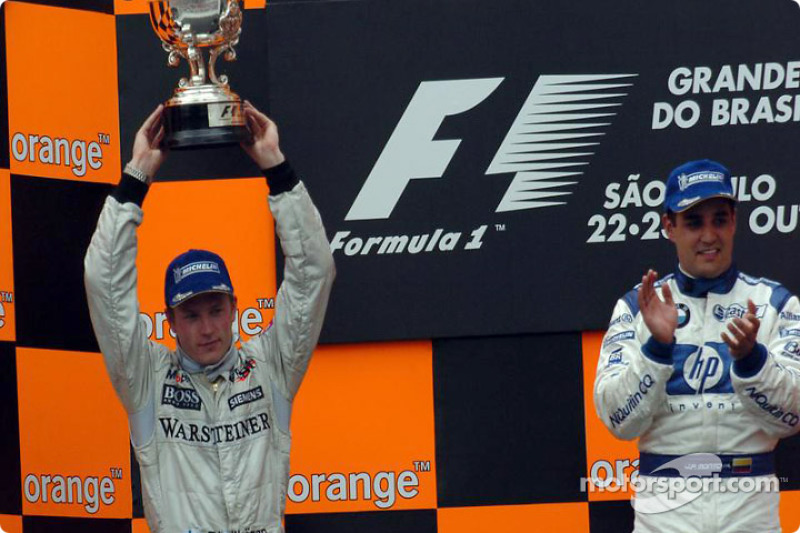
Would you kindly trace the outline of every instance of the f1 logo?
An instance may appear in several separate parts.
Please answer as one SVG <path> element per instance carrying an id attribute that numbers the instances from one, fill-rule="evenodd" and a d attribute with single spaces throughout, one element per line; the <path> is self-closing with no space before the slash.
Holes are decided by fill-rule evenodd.
<path id="1" fill-rule="evenodd" d="M 502 82 L 503 78 L 441 81 L 421 83 L 387 143 L 345 219 L 350 220 L 384 219 L 389 217 L 410 180 L 441 178 L 461 142 L 460 140 L 432 140 L 446 116 L 459 114 L 472 109 L 486 99 Z"/>
<path id="2" fill-rule="evenodd" d="M 593 138 L 604 135 L 601 130 L 610 125 L 607 118 L 616 115 L 611 109 L 622 105 L 617 101 L 628 94 L 609 90 L 631 86 L 619 80 L 636 74 L 600 74 L 596 75 L 543 75 L 539 77 L 485 173 L 489 175 L 515 173 L 514 178 L 497 208 L 497 212 L 546 207 L 566 204 L 562 197 L 572 193 L 558 189 L 574 185 L 577 181 L 563 181 L 583 174 L 575 168 L 588 165 L 588 157 L 594 154 L 585 148 L 600 144 Z M 461 139 L 433 140 L 446 117 L 467 112 L 487 99 L 505 78 L 486 78 L 461 80 L 425 81 L 420 84 L 346 216 L 345 220 L 388 219 L 411 179 L 441 179 L 461 143 Z"/>
<path id="3" fill-rule="evenodd" d="M 220 116 L 221 119 L 230 118 L 241 117 L 241 106 L 238 104 L 228 104 L 224 106 L 224 107 Z"/>

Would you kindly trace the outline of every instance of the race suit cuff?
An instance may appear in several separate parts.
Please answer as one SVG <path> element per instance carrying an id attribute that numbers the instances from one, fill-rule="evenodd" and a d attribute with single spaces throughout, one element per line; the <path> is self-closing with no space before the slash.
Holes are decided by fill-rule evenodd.
<path id="1" fill-rule="evenodd" d="M 672 354 L 675 344 L 675 340 L 668 344 L 657 341 L 652 335 L 649 340 L 642 346 L 642 352 L 648 359 L 661 364 L 672 364 Z"/>
<path id="2" fill-rule="evenodd" d="M 123 203 L 132 202 L 141 207 L 141 206 L 149 188 L 148 185 L 129 175 L 123 174 L 118 186 L 112 191 L 111 196 L 115 198 L 119 203 Z"/>
<path id="3" fill-rule="evenodd" d="M 740 377 L 745 378 L 749 378 L 754 376 L 760 372 L 767 360 L 768 352 L 765 346 L 759 343 L 756 343 L 752 351 L 746 356 L 738 360 L 734 361 L 733 366 L 735 373 Z"/>
<path id="4" fill-rule="evenodd" d="M 278 165 L 269 169 L 261 169 L 266 178 L 270 189 L 270 196 L 274 196 L 292 190 L 299 181 L 295 172 L 288 160 L 286 160 Z"/>

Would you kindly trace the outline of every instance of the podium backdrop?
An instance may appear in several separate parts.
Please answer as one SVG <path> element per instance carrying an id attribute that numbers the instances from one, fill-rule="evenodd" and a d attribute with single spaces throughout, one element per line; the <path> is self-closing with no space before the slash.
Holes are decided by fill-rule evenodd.
<path id="1" fill-rule="evenodd" d="M 339 271 L 321 341 L 292 413 L 293 451 L 286 525 L 287 532 L 454 533 L 556 531 L 601 533 L 632 530 L 631 494 L 613 481 L 638 469 L 636 446 L 613 439 L 594 414 L 591 392 L 600 340 L 615 301 L 651 267 L 665 275 L 676 267 L 673 247 L 659 231 L 664 176 L 679 163 L 708 156 L 732 168 L 739 199 L 736 257 L 742 271 L 779 280 L 795 292 L 800 291 L 800 151 L 800 7 L 791 0 L 632 1 L 426 0 L 246 1 L 238 62 L 219 64 L 235 91 L 269 113 L 279 124 L 282 146 L 315 198 L 328 232 Z M 147 0 L 9 0 L 0 9 L 0 485 L 0 529 L 7 532 L 147 532 L 124 412 L 111 391 L 90 325 L 82 281 L 82 260 L 104 199 L 117 182 L 139 125 L 189 71 L 185 63 L 172 70 L 149 21 Z M 270 322 L 281 268 L 261 174 L 238 147 L 170 154 L 145 202 L 138 265 L 142 316 L 153 339 L 174 343 L 163 313 L 163 272 L 171 257 L 190 247 L 212 248 L 227 259 L 238 294 L 241 337 L 256 335 Z M 778 447 L 784 531 L 800 527 L 800 436 Z M 592 476 L 622 490 L 600 492 L 582 488 L 581 479 Z"/>

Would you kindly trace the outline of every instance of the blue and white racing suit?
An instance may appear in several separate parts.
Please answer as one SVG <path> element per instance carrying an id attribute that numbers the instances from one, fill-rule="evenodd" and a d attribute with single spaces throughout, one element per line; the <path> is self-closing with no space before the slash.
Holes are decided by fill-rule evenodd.
<path id="1" fill-rule="evenodd" d="M 639 475 L 658 477 L 675 475 L 675 471 L 662 466 L 686 454 L 714 454 L 722 460 L 717 476 L 727 479 L 749 477 L 754 481 L 773 480 L 775 490 L 712 491 L 672 510 L 652 511 L 637 507 L 635 532 L 780 532 L 773 450 L 780 439 L 800 432 L 800 301 L 780 284 L 761 278 L 753 278 L 732 268 L 716 279 L 694 279 L 679 270 L 656 283 L 659 296 L 664 283 L 670 287 L 678 312 L 678 324 L 673 345 L 662 344 L 653 339 L 639 312 L 636 287 L 618 301 L 602 345 L 594 389 L 595 410 L 609 430 L 620 439 L 639 439 Z M 745 315 L 749 299 L 755 303 L 760 324 L 755 348 L 747 357 L 734 362 L 721 336 L 733 318 Z"/>

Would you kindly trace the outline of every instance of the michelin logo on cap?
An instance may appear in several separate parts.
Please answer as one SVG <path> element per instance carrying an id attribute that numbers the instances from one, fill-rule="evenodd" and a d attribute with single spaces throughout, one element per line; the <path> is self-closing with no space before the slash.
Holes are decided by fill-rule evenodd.
<path id="1" fill-rule="evenodd" d="M 197 262 L 191 263 L 180 268 L 173 269 L 174 280 L 176 284 L 187 277 L 193 274 L 208 272 L 212 272 L 220 275 L 220 270 L 219 266 L 216 262 L 208 261 Z"/>
<path id="2" fill-rule="evenodd" d="M 683 174 L 678 177 L 679 186 L 681 191 L 683 191 L 690 186 L 700 183 L 711 182 L 716 182 L 723 183 L 725 179 L 725 175 L 721 172 L 709 171 L 703 171 L 687 175 Z"/>

